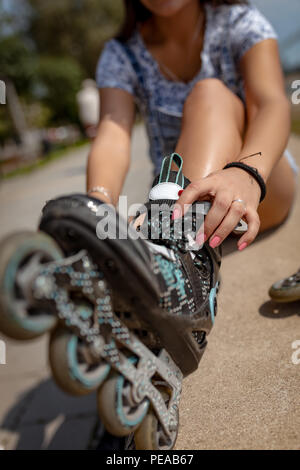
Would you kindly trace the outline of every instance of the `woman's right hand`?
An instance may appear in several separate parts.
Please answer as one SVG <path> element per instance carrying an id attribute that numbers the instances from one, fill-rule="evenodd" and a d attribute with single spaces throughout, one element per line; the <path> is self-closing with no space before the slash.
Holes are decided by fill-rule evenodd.
<path id="1" fill-rule="evenodd" d="M 209 245 L 214 249 L 223 242 L 230 233 L 232 233 L 242 217 L 246 219 L 248 225 L 248 229 L 238 241 L 238 249 L 242 251 L 253 242 L 259 232 L 260 220 L 257 211 L 261 195 L 261 191 L 257 182 L 248 173 L 241 169 L 237 168 L 229 168 L 229 169 L 217 171 L 198 181 L 192 182 L 183 192 L 176 204 L 173 214 L 174 219 L 181 217 L 192 203 L 198 200 L 204 200 L 208 198 L 212 201 L 212 206 L 205 218 L 204 229 L 200 231 L 197 237 L 198 244 L 202 245 L 206 240 L 210 239 Z"/>

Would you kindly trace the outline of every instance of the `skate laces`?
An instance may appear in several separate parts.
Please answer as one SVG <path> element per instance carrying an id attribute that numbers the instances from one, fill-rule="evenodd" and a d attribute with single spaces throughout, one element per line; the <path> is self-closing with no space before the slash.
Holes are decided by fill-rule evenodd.
<path id="1" fill-rule="evenodd" d="M 155 179 L 149 195 L 149 202 L 145 204 L 146 210 L 146 218 L 140 229 L 145 237 L 150 241 L 156 244 L 163 245 L 174 250 L 178 249 L 183 252 L 200 249 L 194 240 L 204 217 L 197 218 L 196 203 L 192 205 L 189 211 L 181 219 L 172 220 L 173 205 L 179 198 L 178 192 L 187 187 L 190 182 L 182 173 L 183 161 L 179 154 L 174 153 L 164 158 L 162 164 L 160 173 Z M 177 168 L 177 170 L 172 170 L 173 163 Z"/>

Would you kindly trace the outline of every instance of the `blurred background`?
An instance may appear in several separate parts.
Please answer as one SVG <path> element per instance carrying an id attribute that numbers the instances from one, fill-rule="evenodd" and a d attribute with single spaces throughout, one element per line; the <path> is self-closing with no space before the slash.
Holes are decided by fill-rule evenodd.
<path id="1" fill-rule="evenodd" d="M 6 104 L 0 104 L 0 239 L 17 230 L 35 230 L 45 201 L 61 194 L 85 191 L 86 160 L 97 122 L 99 111 L 98 93 L 93 80 L 97 61 L 104 42 L 115 34 L 122 20 L 123 0 L 0 0 L 0 79 L 6 83 Z M 268 288 L 275 281 L 296 271 L 299 267 L 300 239 L 299 193 L 288 221 L 276 230 L 261 237 L 243 253 L 238 253 L 234 245 L 225 248 L 218 318 L 199 370 L 184 382 L 181 412 L 181 424 L 177 449 L 300 449 L 299 380 L 300 365 L 291 363 L 292 343 L 299 338 L 300 303 L 278 306 L 269 301 Z M 105 434 L 97 415 L 95 394 L 81 398 L 73 398 L 66 395 L 55 386 L 48 367 L 47 336 L 24 345 L 0 335 L 0 340 L 5 340 L 7 351 L 6 365 L 0 365 L 0 449 L 81 449 L 105 447 Z M 300 80 L 300 0 L 254 0 L 278 31 L 288 97 L 292 97 L 294 81 Z M 131 168 L 123 191 L 128 197 L 128 203 L 144 202 L 152 177 L 152 169 L 147 154 L 147 141 L 143 125 L 139 121 L 134 129 Z M 300 104 L 292 104 L 293 125 L 289 148 L 300 166 Z"/>
<path id="2" fill-rule="evenodd" d="M 0 0 L 0 77 L 7 85 L 7 106 L 0 106 L 0 155 L 2 174 L 6 175 L 18 167 L 42 156 L 48 156 L 54 150 L 70 145 L 79 144 L 83 138 L 93 136 L 93 129 L 89 129 L 89 124 L 93 126 L 97 118 L 97 92 L 93 82 L 84 79 L 94 78 L 96 62 L 105 40 L 112 36 L 117 29 L 122 17 L 122 0 L 54 0 L 50 2 L 43 0 Z M 86 122 L 80 112 L 80 104 L 90 99 L 91 123 Z"/>
<path id="3" fill-rule="evenodd" d="M 80 144 L 87 137 L 93 137 L 98 114 L 97 91 L 93 82 L 96 64 L 104 42 L 116 33 L 123 17 L 123 4 L 122 0 L 31 0 L 0 0 L 0 77 L 7 85 L 7 106 L 0 106 L 0 156 L 1 174 L 7 176 L 19 168 L 45 156 L 48 160 L 52 152 L 70 145 Z M 300 0 L 256 0 L 255 2 L 272 22 L 279 34 L 282 61 L 286 77 L 287 93 L 291 93 L 291 84 L 300 74 Z M 293 107 L 293 131 L 300 133 L 300 118 L 297 112 L 299 107 Z M 87 117 L 85 109 L 89 110 Z"/>

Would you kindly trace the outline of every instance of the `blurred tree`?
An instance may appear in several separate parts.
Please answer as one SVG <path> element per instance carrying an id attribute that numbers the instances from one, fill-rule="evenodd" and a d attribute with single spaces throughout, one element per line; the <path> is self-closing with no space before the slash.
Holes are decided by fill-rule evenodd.
<path id="1" fill-rule="evenodd" d="M 39 60 L 37 71 L 38 81 L 38 92 L 41 102 L 51 109 L 52 121 L 57 123 L 68 122 L 76 122 L 78 119 L 78 113 L 76 99 L 76 95 L 82 82 L 83 74 L 81 67 L 75 60 L 70 57 L 61 57 L 41 56 Z"/>
<path id="2" fill-rule="evenodd" d="M 7 137 L 18 136 L 20 141 L 27 125 L 54 125 L 69 122 L 78 122 L 76 95 L 84 78 L 94 77 L 96 65 L 104 41 L 113 36 L 118 29 L 123 17 L 123 0 L 0 0 L 0 78 L 10 84 L 9 91 L 13 105 L 0 108 L 0 141 L 4 141 Z M 42 119 L 38 119 L 36 102 L 43 113 Z M 9 112 L 12 117 L 9 123 Z M 26 109 L 26 113 L 22 112 L 22 108 Z M 33 105 L 34 111 L 29 110 Z"/>
<path id="3" fill-rule="evenodd" d="M 8 78 L 13 81 L 16 89 L 26 95 L 30 90 L 36 73 L 36 57 L 32 50 L 25 43 L 22 37 L 16 34 L 8 35 L 0 37 L 0 77 Z"/>
<path id="4" fill-rule="evenodd" d="M 6 83 L 7 101 L 8 105 L 0 111 L 4 121 L 0 130 L 0 138 L 2 141 L 6 137 L 12 137 L 16 135 L 22 141 L 26 128 L 26 123 L 24 114 L 18 97 L 18 93 L 22 93 L 24 97 L 29 95 L 33 83 L 36 67 L 36 62 L 35 57 L 27 46 L 23 42 L 20 36 L 15 34 L 0 36 L 0 79 Z"/>
<path id="5" fill-rule="evenodd" d="M 15 131 L 13 125 L 6 108 L 2 105 L 0 108 L 0 144 L 4 144 L 4 143 L 7 139 L 11 139 L 15 136 Z"/>
<path id="6" fill-rule="evenodd" d="M 103 42 L 110 37 L 117 31 L 122 20 L 123 12 L 123 0 L 28 0 L 33 12 L 29 32 L 31 38 L 34 42 L 39 53 L 49 55 L 71 57 L 78 61 L 88 77 L 94 77 L 96 64 Z"/>

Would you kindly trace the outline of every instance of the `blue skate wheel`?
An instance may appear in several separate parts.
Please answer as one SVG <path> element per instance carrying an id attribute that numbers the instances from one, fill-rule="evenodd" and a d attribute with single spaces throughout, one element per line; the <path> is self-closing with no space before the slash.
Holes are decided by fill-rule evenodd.
<path id="1" fill-rule="evenodd" d="M 56 323 L 56 318 L 47 308 L 46 304 L 42 307 L 36 303 L 31 294 L 31 284 L 40 268 L 46 263 L 63 258 L 63 254 L 57 245 L 50 237 L 43 233 L 27 232 L 21 232 L 10 235 L 0 243 L 0 331 L 7 336 L 19 340 L 26 340 L 35 338 L 40 336 L 54 327 Z"/>
<path id="2" fill-rule="evenodd" d="M 148 413 L 139 428 L 135 431 L 134 438 L 136 449 L 137 450 L 171 451 L 174 447 L 177 439 L 179 424 L 179 412 L 177 407 L 175 412 L 176 418 L 176 424 L 173 426 L 169 436 L 165 432 L 152 407 L 151 406 Z M 166 388 L 158 387 L 167 405 L 170 398 Z"/>
<path id="3" fill-rule="evenodd" d="M 148 411 L 149 407 L 149 400 L 146 398 L 142 400 L 139 404 L 134 403 L 131 394 L 131 389 L 132 385 L 121 375 L 113 371 L 98 391 L 98 409 L 100 418 L 108 432 L 119 437 L 127 436 L 136 430 L 140 426 Z"/>
<path id="4" fill-rule="evenodd" d="M 212 324 L 214 324 L 217 311 L 217 294 L 219 286 L 219 282 L 217 282 L 214 288 L 211 289 L 209 297 L 209 302 L 211 317 Z"/>
<path id="5" fill-rule="evenodd" d="M 110 366 L 104 361 L 100 357 L 98 361 L 90 355 L 87 347 L 76 335 L 64 328 L 59 327 L 51 333 L 49 349 L 49 360 L 54 380 L 60 388 L 70 395 L 79 396 L 90 394 L 100 386 L 107 376 L 110 370 Z"/>

